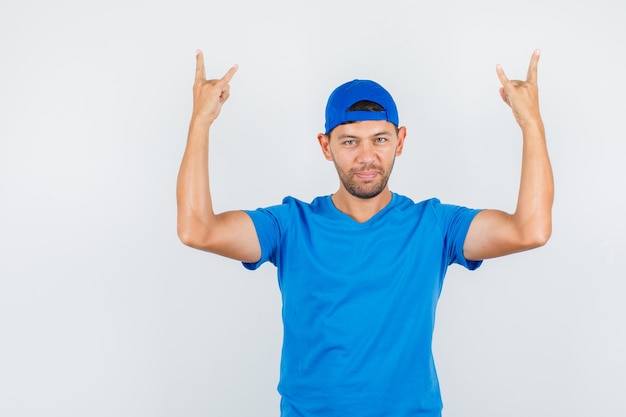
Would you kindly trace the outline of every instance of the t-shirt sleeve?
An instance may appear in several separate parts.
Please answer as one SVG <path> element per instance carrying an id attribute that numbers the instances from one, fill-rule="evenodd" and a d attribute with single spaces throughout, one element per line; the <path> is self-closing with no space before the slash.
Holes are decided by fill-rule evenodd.
<path id="1" fill-rule="evenodd" d="M 469 227 L 473 219 L 481 210 L 454 205 L 442 204 L 434 198 L 433 204 L 436 214 L 442 226 L 445 239 L 446 249 L 450 264 L 456 263 L 470 270 L 476 270 L 483 262 L 466 259 L 463 253 L 463 248 Z"/>
<path id="2" fill-rule="evenodd" d="M 268 261 L 276 266 L 278 249 L 282 231 L 280 219 L 288 209 L 287 205 L 283 204 L 266 208 L 261 208 L 254 210 L 247 210 L 245 211 L 251 218 L 255 227 L 261 249 L 261 256 L 259 261 L 252 263 L 242 262 L 243 266 L 250 270 L 254 270 L 260 267 L 264 263 Z"/>

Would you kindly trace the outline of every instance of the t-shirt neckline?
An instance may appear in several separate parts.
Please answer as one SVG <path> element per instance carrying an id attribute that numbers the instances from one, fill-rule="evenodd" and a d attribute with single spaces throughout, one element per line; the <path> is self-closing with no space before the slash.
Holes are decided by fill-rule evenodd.
<path id="1" fill-rule="evenodd" d="M 395 205 L 397 197 L 396 193 L 391 192 L 391 198 L 389 202 L 380 210 L 370 218 L 364 222 L 359 222 L 347 214 L 343 212 L 337 208 L 332 200 L 332 195 L 327 195 L 325 199 L 328 212 L 338 219 L 351 222 L 352 224 L 360 226 L 368 226 L 375 222 L 379 218 L 386 212 L 388 211 Z"/>

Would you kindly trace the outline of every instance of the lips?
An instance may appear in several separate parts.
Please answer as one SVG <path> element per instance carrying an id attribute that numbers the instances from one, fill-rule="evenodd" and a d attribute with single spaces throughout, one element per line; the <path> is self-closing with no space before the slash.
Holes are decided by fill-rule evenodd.
<path id="1" fill-rule="evenodd" d="M 362 171 L 360 172 L 356 172 L 355 175 L 360 179 L 365 180 L 369 180 L 373 179 L 379 174 L 378 171 Z"/>
<path id="2" fill-rule="evenodd" d="M 375 167 L 365 167 L 365 169 L 361 168 L 360 170 L 354 170 L 353 175 L 358 179 L 362 181 L 371 181 L 375 179 L 380 175 L 383 175 L 383 171 Z"/>

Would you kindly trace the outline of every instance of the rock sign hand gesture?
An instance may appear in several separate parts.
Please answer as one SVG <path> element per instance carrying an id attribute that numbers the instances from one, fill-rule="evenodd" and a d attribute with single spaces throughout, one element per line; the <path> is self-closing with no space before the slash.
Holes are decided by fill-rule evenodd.
<path id="1" fill-rule="evenodd" d="M 196 52 L 196 62 L 195 81 L 193 87 L 193 109 L 192 118 L 210 125 L 218 116 L 222 106 L 229 97 L 230 93 L 230 87 L 229 83 L 236 72 L 238 67 L 235 65 L 229 69 L 225 75 L 220 79 L 215 79 L 207 80 L 206 76 L 203 53 L 198 49 Z"/>
<path id="2" fill-rule="evenodd" d="M 529 123 L 535 123 L 541 120 L 539 109 L 538 96 L 537 73 L 538 63 L 540 55 L 540 50 L 538 49 L 533 52 L 525 81 L 517 80 L 509 80 L 502 69 L 501 65 L 497 65 L 496 70 L 499 79 L 502 85 L 500 89 L 500 94 L 504 102 L 511 107 L 514 116 L 518 124 L 522 127 Z"/>

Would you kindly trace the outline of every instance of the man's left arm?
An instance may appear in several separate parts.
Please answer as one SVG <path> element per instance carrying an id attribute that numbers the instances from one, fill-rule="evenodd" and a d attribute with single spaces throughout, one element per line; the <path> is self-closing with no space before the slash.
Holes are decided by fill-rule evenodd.
<path id="1" fill-rule="evenodd" d="M 479 260 L 496 257 L 531 249 L 544 245 L 550 237 L 552 228 L 552 219 L 551 215 L 554 191 L 553 176 L 547 149 L 544 128 L 539 109 L 537 79 L 537 70 L 540 52 L 536 50 L 532 55 L 526 80 L 509 80 L 499 64 L 496 71 L 502 85 L 500 92 L 501 97 L 511 108 L 514 116 L 522 131 L 523 144 L 520 188 L 515 212 L 510 214 L 497 210 L 482 210 L 473 220 L 468 231 L 463 248 L 464 257 L 471 260 Z"/>

